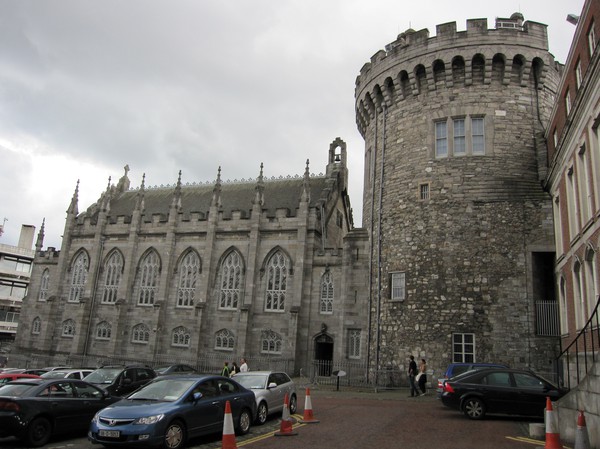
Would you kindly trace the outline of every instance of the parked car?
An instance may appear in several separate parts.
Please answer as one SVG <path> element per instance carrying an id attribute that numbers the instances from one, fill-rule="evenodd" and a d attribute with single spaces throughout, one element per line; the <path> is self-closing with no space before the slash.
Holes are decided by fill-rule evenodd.
<path id="1" fill-rule="evenodd" d="M 289 407 L 290 414 L 294 414 L 297 409 L 297 397 L 295 384 L 287 374 L 283 372 L 267 371 L 254 371 L 239 373 L 233 376 L 235 380 L 245 387 L 253 391 L 256 397 L 257 411 L 257 415 L 256 420 L 257 424 L 264 424 L 270 414 L 283 411 L 285 396 L 288 393 Z"/>
<path id="2" fill-rule="evenodd" d="M 230 402 L 232 418 L 235 429 L 239 434 L 247 433 L 255 416 L 256 406 L 254 394 L 230 378 L 214 375 L 184 375 L 159 376 L 150 383 L 121 401 L 99 411 L 92 420 L 87 438 L 93 443 L 100 443 L 105 446 L 159 446 L 169 449 L 180 449 L 189 438 L 223 431 L 226 402 Z"/>
<path id="3" fill-rule="evenodd" d="M 48 371 L 47 369 L 43 369 L 39 368 L 40 369 L 27 369 L 22 372 L 24 374 L 32 374 L 40 376 Z"/>
<path id="4" fill-rule="evenodd" d="M 167 365 L 161 366 L 154 368 L 155 372 L 159 375 L 182 374 L 190 374 L 197 373 L 196 369 L 188 365 L 184 364 L 175 364 L 171 365 Z"/>
<path id="5" fill-rule="evenodd" d="M 0 437 L 14 436 L 24 441 L 27 447 L 37 447 L 45 445 L 53 435 L 83 431 L 87 429 L 91 420 L 96 412 L 119 399 L 110 397 L 107 392 L 81 380 L 67 379 L 19 379 L 0 387 Z"/>
<path id="6" fill-rule="evenodd" d="M 40 376 L 20 373 L 0 373 L 0 386 L 18 379 L 33 378 L 40 378 Z"/>
<path id="7" fill-rule="evenodd" d="M 84 378 L 85 381 L 96 385 L 108 391 L 111 395 L 123 397 L 133 392 L 148 383 L 157 376 L 155 371 L 148 366 L 136 365 L 128 366 L 115 365 L 111 366 L 104 366 L 92 372 Z"/>
<path id="8" fill-rule="evenodd" d="M 42 378 L 59 378 L 78 379 L 82 379 L 94 371 L 93 369 L 71 369 L 67 370 L 59 370 L 49 371 L 41 375 Z"/>
<path id="9" fill-rule="evenodd" d="M 477 363 L 474 362 L 470 363 L 453 363 L 449 364 L 444 373 L 443 377 L 438 379 L 437 389 L 438 397 L 440 397 L 443 392 L 443 386 L 446 380 L 463 374 L 470 371 L 491 368 L 510 368 L 507 366 L 502 364 L 486 363 Z"/>
<path id="10" fill-rule="evenodd" d="M 547 396 L 554 402 L 566 394 L 568 390 L 558 387 L 549 381 L 530 371 L 504 368 L 489 368 L 489 369 L 473 371 L 446 381 L 441 398 L 442 403 L 447 406 L 462 411 L 469 419 L 482 419 L 487 413 L 544 417 Z"/>

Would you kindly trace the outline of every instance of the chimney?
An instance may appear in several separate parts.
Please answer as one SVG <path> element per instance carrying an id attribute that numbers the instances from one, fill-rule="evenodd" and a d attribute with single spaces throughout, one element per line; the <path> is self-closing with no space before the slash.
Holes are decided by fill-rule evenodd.
<path id="1" fill-rule="evenodd" d="M 35 231 L 35 226 L 31 225 L 22 225 L 18 245 L 19 248 L 30 250 L 32 249 Z"/>

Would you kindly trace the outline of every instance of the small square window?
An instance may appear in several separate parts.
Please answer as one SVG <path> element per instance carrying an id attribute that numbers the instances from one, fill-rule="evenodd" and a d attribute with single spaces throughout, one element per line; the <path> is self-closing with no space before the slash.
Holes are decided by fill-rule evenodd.
<path id="1" fill-rule="evenodd" d="M 405 276 L 405 272 L 395 272 L 391 274 L 390 290 L 391 292 L 391 300 L 402 301 L 405 299 L 406 295 Z"/>
<path id="2" fill-rule="evenodd" d="M 424 183 L 426 184 L 420 184 L 419 189 L 419 196 L 420 200 L 429 200 L 430 198 L 430 187 L 428 183 Z"/>

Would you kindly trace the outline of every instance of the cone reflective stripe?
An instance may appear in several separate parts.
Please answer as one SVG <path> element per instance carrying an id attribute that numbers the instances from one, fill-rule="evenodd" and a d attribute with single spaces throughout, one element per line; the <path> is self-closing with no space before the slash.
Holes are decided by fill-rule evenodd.
<path id="1" fill-rule="evenodd" d="M 574 449 L 590 449 L 590 445 L 589 436 L 587 432 L 586 424 L 584 414 L 585 413 L 580 409 L 577 421 L 577 428 L 575 436 L 575 442 Z"/>
<path id="2" fill-rule="evenodd" d="M 304 423 L 317 423 L 320 421 L 315 419 L 313 415 L 312 404 L 310 396 L 310 389 L 306 387 L 306 392 L 304 412 L 303 419 L 299 422 Z"/>
<path id="3" fill-rule="evenodd" d="M 545 418 L 546 422 L 546 431 L 545 444 L 544 449 L 562 449 L 560 438 L 557 416 L 553 411 L 552 402 L 549 397 L 547 397 Z"/>
<path id="4" fill-rule="evenodd" d="M 273 434 L 276 436 L 291 436 L 299 434 L 293 430 L 293 422 L 290 416 L 289 411 L 289 398 L 287 392 L 284 399 L 284 406 L 283 410 L 281 423 L 280 427 L 280 431 Z"/>
<path id="5" fill-rule="evenodd" d="M 231 410 L 230 402 L 226 401 L 224 420 L 223 428 L 222 445 L 222 449 L 237 449 L 235 438 L 235 432 Z"/>

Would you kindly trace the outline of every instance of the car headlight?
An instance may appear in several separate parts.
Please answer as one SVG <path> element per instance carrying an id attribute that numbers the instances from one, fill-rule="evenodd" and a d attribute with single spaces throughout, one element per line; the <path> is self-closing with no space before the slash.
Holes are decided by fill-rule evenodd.
<path id="1" fill-rule="evenodd" d="M 92 419 L 92 423 L 98 424 L 99 412 L 97 412 Z"/>
<path id="2" fill-rule="evenodd" d="M 154 424 L 160 421 L 164 416 L 164 414 L 157 414 L 159 415 L 155 415 L 137 418 L 133 423 L 134 425 L 138 424 L 139 425 L 145 425 Z"/>

